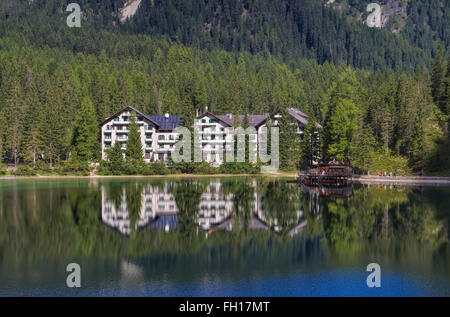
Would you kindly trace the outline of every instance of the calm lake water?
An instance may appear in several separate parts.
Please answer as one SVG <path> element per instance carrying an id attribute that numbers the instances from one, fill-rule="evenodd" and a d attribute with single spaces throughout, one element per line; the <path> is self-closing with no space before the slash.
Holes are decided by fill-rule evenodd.
<path id="1" fill-rule="evenodd" d="M 309 190 L 281 179 L 258 178 L 178 179 L 66 179 L 0 180 L 0 296 L 450 296 L 450 187 L 426 187 L 366 185 L 357 185 L 339 190 Z M 81 265 L 81 288 L 68 288 L 66 267 L 70 262 Z M 381 288 L 369 288 L 366 283 L 368 263 L 378 263 L 381 267 Z"/>

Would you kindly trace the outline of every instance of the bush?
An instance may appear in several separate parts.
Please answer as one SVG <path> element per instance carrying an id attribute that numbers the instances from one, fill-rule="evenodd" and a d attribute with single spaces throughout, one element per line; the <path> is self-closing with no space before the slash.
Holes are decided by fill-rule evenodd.
<path id="1" fill-rule="evenodd" d="M 36 171 L 28 166 L 19 166 L 16 170 L 12 172 L 12 175 L 19 176 L 34 176 L 37 174 Z"/>
<path id="2" fill-rule="evenodd" d="M 6 175 L 7 169 L 6 171 L 6 166 L 2 164 L 0 164 L 0 176 L 2 176 Z"/>
<path id="3" fill-rule="evenodd" d="M 142 174 L 145 175 L 166 175 L 170 173 L 170 169 L 168 168 L 164 162 L 156 162 L 147 164 L 143 170 Z"/>
<path id="4" fill-rule="evenodd" d="M 77 161 L 68 160 L 70 161 L 64 161 L 56 168 L 56 172 L 60 175 L 70 175 L 85 176 L 89 176 L 90 172 L 90 169 L 87 163 L 80 163 Z"/>
<path id="5" fill-rule="evenodd" d="M 209 174 L 217 174 L 218 172 L 218 168 L 213 167 L 208 163 L 204 161 L 205 162 L 198 163 L 194 163 L 196 164 L 194 167 L 194 173 L 197 174 L 204 174 L 202 175 Z"/>
<path id="6" fill-rule="evenodd" d="M 260 168 L 259 164 L 256 164 L 248 162 L 228 162 L 226 163 L 225 163 L 219 167 L 219 172 L 225 174 L 257 174 L 260 172 Z"/>
<path id="7" fill-rule="evenodd" d="M 107 161 L 101 160 L 98 169 L 98 174 L 101 175 L 110 175 L 111 173 L 111 167 L 109 162 Z"/>
<path id="8" fill-rule="evenodd" d="M 377 152 L 374 156 L 372 163 L 370 167 L 370 173 L 377 175 L 381 172 L 385 172 L 389 175 L 391 171 L 393 176 L 399 176 L 410 175 L 412 172 L 408 165 L 408 159 L 399 155 L 388 153 L 389 154 Z"/>
<path id="9" fill-rule="evenodd" d="M 46 162 L 41 160 L 39 160 L 36 162 L 35 169 L 40 174 L 50 174 L 54 172 L 52 168 L 50 167 L 49 163 Z"/>

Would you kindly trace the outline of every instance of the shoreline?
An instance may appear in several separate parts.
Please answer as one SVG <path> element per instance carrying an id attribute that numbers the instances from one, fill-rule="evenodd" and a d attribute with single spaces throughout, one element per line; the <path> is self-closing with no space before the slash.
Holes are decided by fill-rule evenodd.
<path id="1" fill-rule="evenodd" d="M 65 175 L 46 175 L 24 176 L 15 176 L 11 175 L 5 176 L 0 176 L 0 181 L 7 180 L 36 179 L 111 179 L 134 178 L 206 178 L 241 177 L 258 177 L 281 178 L 296 178 L 298 174 L 280 172 L 279 173 L 261 174 L 179 174 L 157 175 L 91 175 L 87 176 Z M 418 185 L 423 184 L 450 185 L 450 177 L 442 176 L 379 176 L 353 175 L 350 183 L 369 184 L 407 184 Z"/>
<path id="2" fill-rule="evenodd" d="M 438 185 L 439 184 L 446 184 L 450 185 L 450 177 L 440 176 L 379 176 L 357 175 L 353 175 L 351 182 L 355 183 L 368 184 L 374 183 L 375 184 L 434 184 Z"/>

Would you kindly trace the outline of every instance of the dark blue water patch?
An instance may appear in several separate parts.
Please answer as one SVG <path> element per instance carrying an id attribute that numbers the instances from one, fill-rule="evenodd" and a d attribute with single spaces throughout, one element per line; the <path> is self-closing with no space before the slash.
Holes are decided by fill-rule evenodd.
<path id="1" fill-rule="evenodd" d="M 367 274 L 361 274 L 360 270 L 348 270 L 346 271 L 324 271 L 312 273 L 302 272 L 284 276 L 260 277 L 256 278 L 235 280 L 229 279 L 211 278 L 206 275 L 200 280 L 192 283 L 174 283 L 170 281 L 161 280 L 156 282 L 146 281 L 130 284 L 123 283 L 116 281 L 105 281 L 101 286 L 93 288 L 85 287 L 71 289 L 66 287 L 50 288 L 33 288 L 23 289 L 20 285 L 7 289 L 0 289 L 0 296 L 100 296 L 173 297 L 229 297 L 241 296 L 270 297 L 349 297 L 356 296 L 367 297 L 411 297 L 434 296 L 450 296 L 450 290 L 448 282 L 444 282 L 433 278 L 406 273 L 401 273 L 390 271 L 382 273 L 381 287 L 369 288 L 366 283 Z"/>

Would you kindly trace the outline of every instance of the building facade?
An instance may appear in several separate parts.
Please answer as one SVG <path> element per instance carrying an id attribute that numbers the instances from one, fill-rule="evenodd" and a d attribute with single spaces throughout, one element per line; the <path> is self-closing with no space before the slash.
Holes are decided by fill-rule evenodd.
<path id="1" fill-rule="evenodd" d="M 141 143 L 143 147 L 143 154 L 146 162 L 152 162 L 159 161 L 168 162 L 171 156 L 178 134 L 174 131 L 181 123 L 180 119 L 178 115 L 146 115 L 130 106 L 123 109 L 117 113 L 105 119 L 101 124 L 101 139 L 102 159 L 107 160 L 107 150 L 113 146 L 116 142 L 120 142 L 123 150 L 125 150 L 129 131 L 130 119 L 133 113 L 135 114 L 141 137 Z"/>
<path id="2" fill-rule="evenodd" d="M 168 163 L 173 152 L 179 135 L 174 130 L 182 124 L 179 115 L 146 115 L 129 106 L 104 120 L 101 124 L 101 137 L 102 159 L 107 161 L 107 150 L 113 146 L 116 142 L 120 142 L 124 151 L 128 138 L 130 119 L 133 112 L 135 114 L 140 132 L 144 158 L 146 162 L 153 162 L 160 161 Z M 196 133 L 197 141 L 201 149 L 203 160 L 217 166 L 225 162 L 227 152 L 234 150 L 236 140 L 233 127 L 236 119 L 233 114 L 217 115 L 207 111 L 197 116 L 194 121 L 194 129 Z M 267 113 L 260 115 L 251 114 L 247 116 L 249 132 L 248 137 L 251 149 L 249 161 L 257 162 L 258 145 L 261 139 L 263 131 L 267 124 L 267 120 L 271 120 L 271 127 L 277 127 L 281 116 L 279 112 L 271 114 Z M 308 119 L 306 114 L 295 108 L 288 108 L 288 114 L 294 118 L 297 125 L 298 140 L 301 142 Z M 238 121 L 241 127 L 247 118 L 241 114 Z"/>
<path id="3" fill-rule="evenodd" d="M 231 114 L 223 115 L 216 115 L 208 111 L 202 114 L 197 116 L 194 122 L 194 126 L 198 133 L 204 160 L 215 165 L 221 165 L 224 161 L 225 153 L 233 149 L 234 144 L 233 125 L 236 117 Z M 248 115 L 248 126 L 252 132 L 248 133 L 251 152 L 257 155 L 258 151 L 258 145 L 264 129 L 266 126 L 267 120 L 271 120 L 271 127 L 277 127 L 281 115 L 278 111 L 272 114 L 267 113 L 260 115 Z M 288 108 L 288 112 L 291 117 L 295 119 L 297 126 L 298 141 L 301 142 L 305 128 L 308 123 L 308 115 L 295 108 Z M 239 120 L 241 127 L 246 116 L 240 115 Z M 248 158 L 252 161 L 256 161 L 256 157 Z M 319 129 L 322 126 L 318 125 Z"/>

